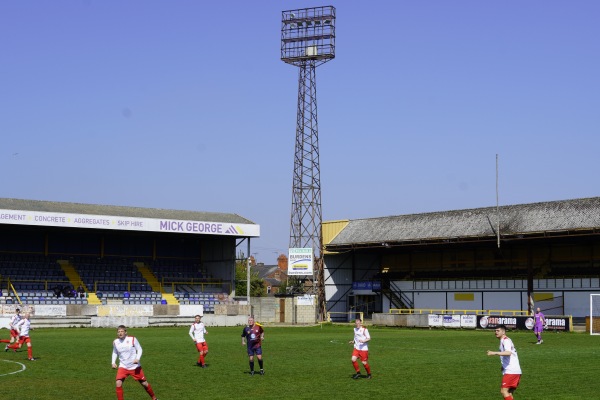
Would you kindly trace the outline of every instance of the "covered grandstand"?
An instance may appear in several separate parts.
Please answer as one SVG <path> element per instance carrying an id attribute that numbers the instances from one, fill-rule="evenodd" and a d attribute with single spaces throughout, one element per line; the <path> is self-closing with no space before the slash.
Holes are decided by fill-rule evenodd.
<path id="1" fill-rule="evenodd" d="M 235 270 L 236 248 L 244 242 L 249 246 L 250 239 L 260 235 L 260 226 L 236 214 L 71 203 L 1 198 L 0 206 L 0 304 L 34 305 L 39 304 L 113 304 L 136 305 L 141 304 L 202 305 L 205 312 L 212 312 L 216 304 L 231 302 L 235 292 Z"/>
<path id="2" fill-rule="evenodd" d="M 366 313 L 387 312 L 391 309 L 424 308 L 449 309 L 505 309 L 528 310 L 533 302 L 548 313 L 582 317 L 589 314 L 589 293 L 600 292 L 600 197 L 438 212 L 330 222 L 323 223 L 325 254 L 325 285 L 328 311 L 337 312 L 361 311 Z"/>

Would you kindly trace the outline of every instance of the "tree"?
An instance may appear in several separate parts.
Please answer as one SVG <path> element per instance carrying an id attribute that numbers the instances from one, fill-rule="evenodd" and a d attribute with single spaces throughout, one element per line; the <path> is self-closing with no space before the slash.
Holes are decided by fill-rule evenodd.
<path id="1" fill-rule="evenodd" d="M 247 275 L 248 257 L 247 259 L 242 251 L 238 255 L 236 262 L 236 267 L 235 288 L 236 296 L 245 296 L 247 292 Z M 259 278 L 257 273 L 253 272 L 251 267 L 250 274 L 250 297 L 262 297 L 266 295 L 266 292 L 263 279 Z"/>
<path id="2" fill-rule="evenodd" d="M 305 289 L 303 280 L 302 280 L 297 276 L 289 276 L 287 281 L 286 288 L 286 292 L 289 293 L 297 294 L 301 294 L 305 293 Z"/>

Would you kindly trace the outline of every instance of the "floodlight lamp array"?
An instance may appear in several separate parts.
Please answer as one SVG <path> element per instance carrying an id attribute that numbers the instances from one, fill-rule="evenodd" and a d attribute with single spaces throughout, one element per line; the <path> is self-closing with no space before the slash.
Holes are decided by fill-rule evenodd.
<path id="1" fill-rule="evenodd" d="M 281 58 L 284 62 L 300 66 L 308 62 L 314 62 L 321 64 L 335 58 L 335 8 L 332 6 L 318 7 L 284 11 L 282 13 L 282 25 Z"/>

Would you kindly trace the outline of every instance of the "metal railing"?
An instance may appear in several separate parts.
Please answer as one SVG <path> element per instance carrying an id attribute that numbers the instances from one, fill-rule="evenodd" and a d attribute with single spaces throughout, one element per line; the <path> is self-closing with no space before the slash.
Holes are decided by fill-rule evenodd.
<path id="1" fill-rule="evenodd" d="M 354 312 L 350 311 L 352 312 L 327 312 L 327 320 L 328 322 L 332 322 L 331 315 L 333 314 L 337 314 L 346 315 L 347 317 L 348 322 L 354 317 L 359 314 L 359 318 L 363 321 L 364 321 L 363 312 Z"/>
<path id="2" fill-rule="evenodd" d="M 39 290 L 52 291 L 55 286 L 60 285 L 71 285 L 68 279 L 44 279 L 46 280 L 38 279 L 18 279 L 4 278 L 4 280 L 0 280 L 0 282 L 6 282 L 6 288 L 10 289 L 12 286 L 14 289 L 14 285 L 23 284 L 43 284 L 44 288 Z M 36 291 L 38 290 L 32 289 L 18 289 L 21 291 Z M 0 286 L 4 287 L 4 284 L 0 284 Z"/>
<path id="3" fill-rule="evenodd" d="M 201 292 L 211 289 L 219 289 L 220 292 L 231 292 L 231 283 L 217 280 L 209 281 L 198 279 L 182 280 L 172 281 L 164 279 L 158 283 L 160 287 L 160 292 L 169 292 L 174 293 L 177 286 L 186 285 L 188 286 L 199 287 Z M 42 284 L 44 289 L 38 289 L 45 291 L 53 291 L 58 285 L 62 286 L 66 285 L 71 286 L 71 282 L 67 278 L 63 279 L 48 279 L 44 280 L 38 279 L 20 279 L 0 278 L 0 287 L 3 287 L 10 291 L 39 291 L 36 289 L 21 289 L 15 290 L 15 285 Z M 145 285 L 149 288 L 151 288 L 150 282 L 138 280 L 134 281 L 95 280 L 91 286 L 86 286 L 89 292 L 131 291 L 132 285 Z M 115 290 L 98 290 L 98 286 L 102 284 L 111 285 L 124 285 L 123 289 Z M 79 283 L 84 284 L 84 282 Z"/>
<path id="4" fill-rule="evenodd" d="M 438 279 L 416 279 L 412 281 L 413 290 L 419 291 L 426 290 L 436 291 L 441 290 L 475 290 L 479 289 L 516 290 L 520 290 L 527 289 L 527 278 L 514 279 L 498 277 L 487 277 L 485 278 Z M 581 276 L 561 277 L 536 278 L 533 280 L 534 288 L 538 290 L 555 289 L 581 289 L 596 288 L 599 284 L 599 277 Z"/>
<path id="5" fill-rule="evenodd" d="M 177 286 L 185 286 L 200 287 L 200 292 L 205 292 L 209 289 L 219 289 L 220 292 L 224 292 L 231 293 L 231 283 L 223 281 L 209 281 L 198 279 L 184 280 L 172 281 L 163 279 L 160 284 L 164 291 L 172 293 L 176 292 Z"/>
<path id="6" fill-rule="evenodd" d="M 519 316 L 517 315 L 526 316 L 530 313 L 526 310 L 502 310 L 482 309 L 478 310 L 456 309 L 390 309 L 388 314 L 446 314 L 444 315 L 453 314 L 458 314 L 489 315 L 506 315 Z"/>
<path id="7" fill-rule="evenodd" d="M 93 292 L 100 292 L 123 291 L 131 291 L 131 285 L 145 285 L 151 288 L 151 285 L 144 281 L 117 281 L 111 280 L 109 281 L 94 281 L 93 286 Z M 126 285 L 126 288 L 124 290 L 118 289 L 120 290 L 105 290 L 107 289 L 101 290 L 97 287 L 102 284 L 109 285 Z"/>
<path id="8" fill-rule="evenodd" d="M 406 307 L 414 307 L 414 303 L 413 302 L 401 289 L 398 285 L 392 281 L 389 281 L 389 289 L 393 295 L 398 296 L 401 303 L 400 305 L 402 305 Z"/>

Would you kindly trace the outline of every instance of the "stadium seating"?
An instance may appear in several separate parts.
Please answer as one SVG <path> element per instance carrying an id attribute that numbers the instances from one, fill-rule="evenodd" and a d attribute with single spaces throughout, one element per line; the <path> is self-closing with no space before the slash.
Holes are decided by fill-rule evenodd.
<path id="1" fill-rule="evenodd" d="M 207 281 L 211 278 L 204 269 L 197 263 L 187 263 L 183 261 L 175 260 L 155 260 L 150 264 L 150 268 L 158 279 L 164 282 L 176 282 L 193 281 L 200 282 Z"/>
<path id="2" fill-rule="evenodd" d="M 11 283 L 16 290 L 27 291 L 32 291 L 47 290 L 56 285 L 64 285 L 68 284 L 68 280 L 65 275 L 60 266 L 56 261 L 39 255 L 3 254 L 0 257 L 0 275 L 5 279 L 9 279 Z"/>
<path id="3" fill-rule="evenodd" d="M 128 305 L 165 304 L 161 293 L 155 292 L 134 264 L 140 260 L 120 257 L 106 257 L 102 258 L 66 255 L 55 255 L 51 257 L 26 254 L 0 254 L 0 278 L 10 281 L 17 293 L 22 304 L 87 304 L 87 298 L 56 296 L 53 289 L 59 286 L 78 286 L 69 281 L 58 260 L 66 260 L 75 269 L 88 291 L 95 292 L 102 304 L 124 304 Z M 175 298 L 182 304 L 203 305 L 206 313 L 214 312 L 215 305 L 232 301 L 223 291 L 222 284 L 213 280 L 197 261 L 165 259 L 151 261 L 147 260 L 143 262 L 163 286 L 174 291 Z M 0 304 L 12 304 L 17 303 L 16 297 L 5 289 L 0 297 Z"/>
<path id="4" fill-rule="evenodd" d="M 214 312 L 215 305 L 220 304 L 230 304 L 233 300 L 225 293 L 195 293 L 181 292 L 177 292 L 173 294 L 177 300 L 182 304 L 200 305 L 204 305 L 204 311 L 210 313 Z"/>
<path id="5" fill-rule="evenodd" d="M 112 290 L 117 291 L 146 291 L 150 289 L 146 281 L 131 260 L 125 259 L 117 260 L 103 259 L 99 260 L 79 258 L 70 261 L 79 274 L 83 282 L 89 290 L 106 291 Z"/>

